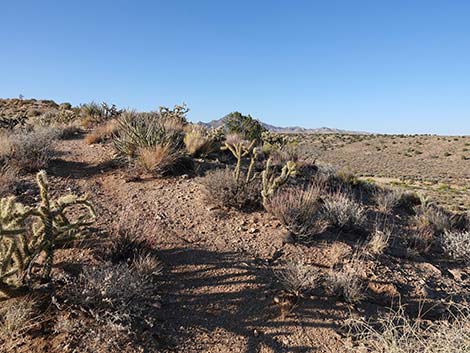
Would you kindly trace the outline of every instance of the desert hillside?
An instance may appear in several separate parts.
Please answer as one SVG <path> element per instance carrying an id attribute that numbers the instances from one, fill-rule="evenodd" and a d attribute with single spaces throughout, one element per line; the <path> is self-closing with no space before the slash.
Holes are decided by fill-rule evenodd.
<path id="1" fill-rule="evenodd" d="M 429 352 L 470 352 L 469 301 L 470 278 L 470 137 L 327 134 L 284 134 L 267 130 L 250 116 L 237 116 L 215 129 L 188 122 L 186 105 L 144 113 L 122 110 L 112 105 L 91 103 L 76 107 L 51 101 L 13 99 L 0 101 L 0 119 L 11 122 L 0 128 L 0 235 L 0 346 L 2 352 Z"/>

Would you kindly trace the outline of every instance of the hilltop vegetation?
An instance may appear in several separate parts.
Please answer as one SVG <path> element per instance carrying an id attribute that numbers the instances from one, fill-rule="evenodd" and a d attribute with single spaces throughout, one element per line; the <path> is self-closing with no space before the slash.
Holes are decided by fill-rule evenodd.
<path id="1" fill-rule="evenodd" d="M 0 234 L 0 344 L 4 352 L 342 352 L 469 352 L 470 216 L 468 198 L 468 159 L 456 156 L 465 152 L 469 137 L 283 134 L 267 130 L 249 115 L 233 113 L 216 129 L 188 122 L 188 106 L 161 107 L 153 112 L 124 111 L 111 104 L 87 103 L 78 107 L 46 101 L 1 99 L 0 167 L 1 171 Z"/>

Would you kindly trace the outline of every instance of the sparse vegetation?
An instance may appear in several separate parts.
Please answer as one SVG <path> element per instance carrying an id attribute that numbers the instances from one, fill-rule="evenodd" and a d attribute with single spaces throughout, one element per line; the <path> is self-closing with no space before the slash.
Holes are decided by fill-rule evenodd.
<path id="1" fill-rule="evenodd" d="M 359 274 L 361 266 L 361 260 L 357 257 L 353 257 L 349 262 L 343 263 L 337 268 L 331 270 L 325 282 L 325 284 L 327 291 L 350 303 L 357 303 L 365 298 L 365 290 L 363 281 Z"/>
<path id="2" fill-rule="evenodd" d="M 318 341 L 314 349 L 338 351 L 352 342 L 351 351 L 384 352 L 450 352 L 465 347 L 464 312 L 446 317 L 444 307 L 464 302 L 467 296 L 469 253 L 468 180 L 464 177 L 465 159 L 443 157 L 445 149 L 459 157 L 468 137 L 444 138 L 434 136 L 259 133 L 257 125 L 240 118 L 232 135 L 225 125 L 212 130 L 186 121 L 187 107 L 163 108 L 151 113 L 139 113 L 96 104 L 76 109 L 69 104 L 13 99 L 4 110 L 0 99 L 0 196 L 0 290 L 10 298 L 0 303 L 0 351 L 128 352 L 145 351 L 224 351 L 228 346 L 235 351 L 246 350 L 246 337 L 257 337 L 249 342 L 254 350 L 308 350 Z M 357 320 L 351 342 L 337 334 L 348 310 Z M 392 320 L 382 315 L 383 309 L 403 302 L 407 314 Z M 48 190 L 44 172 L 38 176 L 39 186 L 30 171 L 47 166 L 52 189 Z M 426 318 L 415 321 L 419 307 L 418 298 L 424 302 Z M 460 346 L 438 344 L 441 333 Z M 75 138 L 61 141 L 65 127 L 69 127 Z M 86 136 L 73 132 L 82 122 L 86 128 Z M 94 212 L 88 200 L 93 200 L 100 218 L 94 223 Z M 57 195 L 87 192 L 88 198 Z M 408 330 L 407 324 L 419 326 L 418 330 Z M 166 176 L 157 180 L 140 176 Z M 369 321 L 377 313 L 380 320 Z"/>
<path id="3" fill-rule="evenodd" d="M 48 165 L 53 155 L 53 144 L 58 136 L 58 131 L 54 129 L 44 128 L 36 131 L 14 134 L 7 137 L 2 137 L 2 159 L 4 164 L 17 170 L 23 172 L 33 172 L 47 168 Z"/>
<path id="4" fill-rule="evenodd" d="M 456 261 L 460 261 L 465 263 L 470 264 L 470 231 L 452 231 L 446 230 L 441 236 L 441 243 L 444 253 L 451 259 Z"/>
<path id="5" fill-rule="evenodd" d="M 320 188 L 312 186 L 304 190 L 300 188 L 287 188 L 276 193 L 269 198 L 265 206 L 267 210 L 280 220 L 295 237 L 302 241 L 312 241 L 313 236 L 321 233 L 326 230 L 328 223 L 325 219 L 323 213 L 323 201 Z"/>
<path id="6" fill-rule="evenodd" d="M 325 216 L 331 225 L 341 230 L 360 230 L 363 226 L 366 220 L 366 214 L 363 206 L 356 202 L 349 196 L 343 192 L 337 192 L 329 195 L 325 198 L 323 207 Z"/>
<path id="7" fill-rule="evenodd" d="M 352 352 L 364 352 L 411 353 L 467 353 L 470 349 L 470 328 L 468 324 L 470 318 L 466 312 L 462 311 L 455 315 L 449 315 L 449 320 L 440 320 L 433 322 L 428 320 L 424 320 L 420 317 L 414 319 L 405 313 L 405 308 L 402 304 L 398 309 L 392 310 L 386 315 L 380 316 L 374 321 L 370 320 L 351 318 L 348 322 L 350 335 L 354 338 L 357 344 Z"/>
<path id="8" fill-rule="evenodd" d="M 42 271 L 42 277 L 48 279 L 52 269 L 55 248 L 62 242 L 66 242 L 75 239 L 80 236 L 83 229 L 93 223 L 95 215 L 92 205 L 85 199 L 70 195 L 54 200 L 50 200 L 49 188 L 45 172 L 40 172 L 37 176 L 37 182 L 40 189 L 41 203 L 35 208 L 30 208 L 16 202 L 14 197 L 0 199 L 0 232 L 2 236 L 0 244 L 0 274 L 1 282 L 0 291 L 8 296 L 14 288 L 23 285 L 26 279 L 30 279 L 32 275 L 33 265 L 37 265 L 39 255 L 44 254 L 43 262 L 40 267 Z M 73 221 L 67 211 L 73 207 L 80 207 L 85 208 L 87 212 Z"/>
<path id="9" fill-rule="evenodd" d="M 247 182 L 245 174 L 240 174 L 240 178 L 237 181 L 232 170 L 227 168 L 228 169 L 221 169 L 208 173 L 202 182 L 204 186 L 210 201 L 224 207 L 231 207 L 244 210 L 259 209 L 261 202 L 261 185 L 258 179 L 254 179 Z"/>

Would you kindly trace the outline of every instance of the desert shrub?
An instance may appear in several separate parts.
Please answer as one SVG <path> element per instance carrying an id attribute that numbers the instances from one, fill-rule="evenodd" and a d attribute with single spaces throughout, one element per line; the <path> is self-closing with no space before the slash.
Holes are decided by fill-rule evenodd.
<path id="1" fill-rule="evenodd" d="M 324 284 L 328 293 L 339 297 L 350 303 L 357 303 L 365 298 L 365 286 L 362 279 L 359 275 L 362 266 L 360 257 L 354 255 L 349 262 L 343 263 L 337 268 L 332 269 L 325 280 Z"/>
<path id="2" fill-rule="evenodd" d="M 137 324 L 152 324 L 154 319 L 151 314 L 152 304 L 159 299 L 156 290 L 157 285 L 154 276 L 160 272 L 161 267 L 158 261 L 154 261 L 155 268 L 146 267 L 136 267 L 132 264 L 120 263 L 113 265 L 95 267 L 91 266 L 85 268 L 76 281 L 70 281 L 64 290 L 69 302 L 91 313 L 95 313 L 98 320 L 104 323 L 113 323 L 131 327 Z M 137 264 L 144 260 L 136 260 Z M 141 268 L 146 271 L 140 271 Z"/>
<path id="3" fill-rule="evenodd" d="M 323 205 L 323 201 L 320 188 L 311 186 L 306 189 L 292 187 L 279 191 L 269 198 L 265 204 L 265 208 L 284 224 L 289 231 L 299 240 L 304 241 L 309 241 L 312 236 L 323 232 L 327 228 L 328 224 L 324 218 L 322 210 Z"/>
<path id="4" fill-rule="evenodd" d="M 142 222 L 139 216 L 140 213 L 131 207 L 128 207 L 118 214 L 117 218 L 117 222 L 112 225 L 111 230 L 111 235 L 108 242 L 104 243 L 102 257 L 113 264 L 124 263 L 131 264 L 137 258 L 148 253 L 152 254 L 154 250 L 158 247 L 159 237 L 161 230 L 158 221 L 150 221 Z"/>
<path id="5" fill-rule="evenodd" d="M 224 117 L 225 123 L 225 129 L 228 134 L 236 134 L 241 135 L 243 139 L 251 141 L 255 140 L 259 142 L 262 138 L 262 133 L 266 130 L 259 121 L 251 117 L 250 115 L 246 116 L 238 112 L 233 112 Z"/>
<path id="6" fill-rule="evenodd" d="M 186 116 L 190 109 L 183 103 L 182 105 L 176 105 L 171 109 L 167 107 L 161 106 L 159 109 L 159 114 L 163 120 L 163 124 L 167 130 L 183 130 L 186 125 L 188 124 Z"/>
<path id="7" fill-rule="evenodd" d="M 45 112 L 34 119 L 34 124 L 39 126 L 46 127 L 56 127 L 68 125 L 73 123 L 77 118 L 77 114 L 72 110 L 57 109 L 53 109 Z"/>
<path id="8" fill-rule="evenodd" d="M 388 229 L 382 229 L 376 228 L 368 240 L 366 244 L 366 249 L 370 254 L 374 255 L 378 255 L 382 254 L 387 247 L 388 247 L 391 236 L 391 231 Z"/>
<path id="9" fill-rule="evenodd" d="M 352 318 L 348 320 L 349 333 L 355 341 L 357 346 L 351 352 L 415 353 L 466 353 L 470 351 L 470 316 L 462 310 L 457 314 L 450 315 L 449 319 L 434 321 L 424 320 L 420 317 L 413 319 L 406 315 L 404 306 L 400 306 L 397 310 L 391 310 L 388 315 L 379 316 L 377 320 L 356 319 Z"/>
<path id="10" fill-rule="evenodd" d="M 84 137 L 85 143 L 90 144 L 100 143 L 108 140 L 112 138 L 112 136 L 116 134 L 118 129 L 118 122 L 114 119 L 103 123 L 97 126 Z"/>
<path id="11" fill-rule="evenodd" d="M 446 256 L 453 260 L 470 264 L 470 231 L 463 232 L 446 230 L 440 237 L 440 243 L 444 252 Z"/>
<path id="12" fill-rule="evenodd" d="M 120 116 L 123 112 L 123 110 L 118 110 L 116 106 L 113 103 L 111 106 L 106 103 L 99 104 L 95 102 L 84 104 L 79 107 L 81 119 L 81 123 L 83 127 L 88 128 L 101 124 L 109 120 L 115 119 Z"/>
<path id="13" fill-rule="evenodd" d="M 184 152 L 184 148 L 182 123 L 178 117 L 171 114 L 167 116 L 163 116 L 157 113 L 143 113 L 125 112 L 118 120 L 118 130 L 113 139 L 114 146 L 120 158 L 127 161 L 138 165 L 148 172 L 158 175 L 173 173 L 182 173 L 193 168 L 193 163 L 191 159 L 187 158 Z"/>
<path id="14" fill-rule="evenodd" d="M 0 129 L 7 130 L 12 130 L 16 128 L 20 128 L 25 126 L 27 121 L 27 116 L 23 114 L 18 114 L 15 116 L 4 116 L 0 115 Z"/>
<path id="15" fill-rule="evenodd" d="M 79 317 L 77 318 L 67 313 L 59 316 L 54 326 L 53 331 L 55 335 L 61 335 L 61 340 L 57 344 L 56 349 L 61 352 L 70 353 L 80 352 L 85 353 L 109 352 L 110 353 L 131 353 L 145 351 L 141 343 L 135 338 L 135 334 L 129 330 L 126 326 L 116 323 L 109 322 L 101 323 L 85 321 Z"/>
<path id="16" fill-rule="evenodd" d="M 118 120 L 118 131 L 115 137 L 115 146 L 119 154 L 125 157 L 134 157 L 139 148 L 156 146 L 158 144 L 167 143 L 173 145 L 175 149 L 180 149 L 184 147 L 183 138 L 183 132 L 180 128 L 175 128 L 174 124 L 170 124 L 162 119 L 160 115 L 156 113 L 145 113 L 125 112 Z"/>
<path id="17" fill-rule="evenodd" d="M 207 130 L 202 127 L 196 125 L 192 125 L 186 132 L 184 139 L 184 143 L 187 151 L 189 155 L 194 157 L 205 156 L 214 151 L 216 147 L 216 143 L 209 134 Z"/>
<path id="18" fill-rule="evenodd" d="M 4 166 L 0 168 L 0 197 L 4 197 L 7 193 L 12 193 L 14 187 L 18 179 L 18 172 L 15 168 L 4 165 Z"/>
<path id="19" fill-rule="evenodd" d="M 443 234 L 446 230 L 450 229 L 452 225 L 451 219 L 451 215 L 447 211 L 431 202 L 425 202 L 416 209 L 415 223 L 419 232 L 429 232 L 435 235 Z"/>
<path id="20" fill-rule="evenodd" d="M 158 144 L 154 146 L 148 147 L 144 147 L 140 148 L 137 152 L 137 157 L 136 161 L 138 165 L 148 172 L 154 174 L 158 175 L 162 175 L 170 173 L 173 170 L 171 169 L 176 167 L 178 162 L 182 157 L 182 155 L 179 151 L 174 149 L 171 144 L 166 143 L 164 144 Z"/>
<path id="21" fill-rule="evenodd" d="M 360 204 L 352 199 L 350 196 L 343 192 L 338 191 L 334 193 L 327 195 L 324 200 L 323 210 L 326 218 L 333 227 L 344 230 L 357 230 L 362 228 L 366 220 L 366 215 L 364 207 Z"/>
<path id="22" fill-rule="evenodd" d="M 387 214 L 391 212 L 400 204 L 402 196 L 402 192 L 395 190 L 379 190 L 375 194 L 375 201 L 377 205 L 380 212 Z"/>
<path id="23" fill-rule="evenodd" d="M 298 297 L 311 290 L 316 286 L 320 278 L 319 272 L 315 270 L 312 266 L 308 265 L 301 261 L 288 261 L 283 268 L 275 271 L 275 276 L 282 288 L 284 290 Z"/>
<path id="24" fill-rule="evenodd" d="M 10 136 L 9 142 L 10 146 L 10 151 L 7 157 L 7 163 L 8 165 L 17 169 L 22 172 L 33 172 L 47 167 L 53 155 L 53 146 L 54 142 L 58 137 L 58 133 L 57 129 L 43 128 L 34 131 L 14 134 Z"/>
<path id="25" fill-rule="evenodd" d="M 258 178 L 247 181 L 243 172 L 241 172 L 240 178 L 237 180 L 234 176 L 234 172 L 228 168 L 226 169 L 220 169 L 209 173 L 201 180 L 205 188 L 206 194 L 210 201 L 220 206 L 227 207 L 231 207 L 242 210 L 249 210 L 261 208 L 261 185 Z"/>
<path id="26" fill-rule="evenodd" d="M 297 146 L 293 144 L 285 144 L 287 145 L 281 147 L 274 150 L 269 153 L 269 156 L 272 161 L 273 165 L 283 165 L 290 161 L 296 162 L 300 159 Z M 263 147 L 263 151 L 265 151 L 264 145 Z"/>
<path id="27" fill-rule="evenodd" d="M 29 329 L 33 326 L 36 302 L 33 298 L 26 297 L 20 299 L 4 301 L 0 307 L 0 348 L 6 352 L 15 350 L 21 343 Z"/>
<path id="28" fill-rule="evenodd" d="M 416 211 L 413 209 L 417 206 L 421 205 L 422 201 L 418 194 L 414 192 L 406 191 L 401 193 L 401 196 L 398 203 L 398 207 L 402 209 L 408 213 L 412 214 Z"/>

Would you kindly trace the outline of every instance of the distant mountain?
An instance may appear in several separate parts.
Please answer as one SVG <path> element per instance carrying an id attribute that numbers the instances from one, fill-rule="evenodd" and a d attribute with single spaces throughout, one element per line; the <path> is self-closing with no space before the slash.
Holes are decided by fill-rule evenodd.
<path id="1" fill-rule="evenodd" d="M 270 131 L 282 133 L 289 133 L 322 134 L 369 134 L 368 132 L 356 131 L 351 131 L 333 128 L 326 127 L 314 128 L 305 128 L 296 126 L 292 127 L 280 127 L 271 125 L 266 123 L 260 122 L 264 128 Z M 208 122 L 201 122 L 197 123 L 208 128 L 216 128 L 220 127 L 224 125 L 227 118 L 223 116 L 223 118 L 215 120 Z"/>

